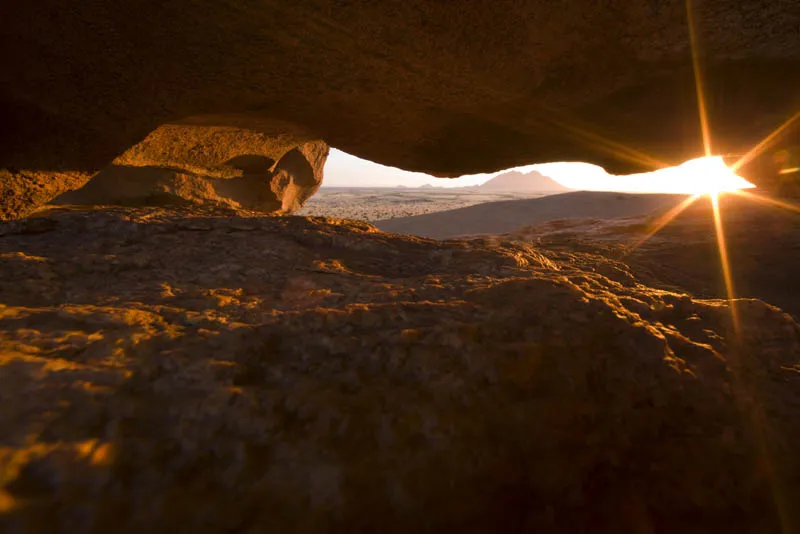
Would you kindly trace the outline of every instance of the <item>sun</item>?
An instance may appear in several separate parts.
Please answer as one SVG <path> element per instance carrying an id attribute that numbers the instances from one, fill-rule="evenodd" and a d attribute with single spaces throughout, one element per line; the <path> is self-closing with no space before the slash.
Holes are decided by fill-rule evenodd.
<path id="1" fill-rule="evenodd" d="M 722 193 L 738 191 L 744 189 L 754 188 L 756 186 L 737 174 L 725 164 L 723 158 L 718 156 L 711 156 L 690 160 L 675 168 L 673 180 L 679 182 L 674 185 L 685 193 L 696 195 L 707 195 L 715 197 Z"/>
<path id="2" fill-rule="evenodd" d="M 791 124 L 800 119 L 800 112 L 796 113 L 755 146 L 729 169 L 722 158 L 713 156 L 712 140 L 705 99 L 692 0 L 686 0 L 686 9 L 698 108 L 698 113 L 705 157 L 689 161 L 675 169 L 683 179 L 692 183 L 682 184 L 695 193 L 663 215 L 647 234 L 633 245 L 631 252 L 662 229 L 702 196 L 708 196 L 711 205 L 722 276 L 727 294 L 733 334 L 731 338 L 733 349 L 730 354 L 735 358 L 742 356 L 738 352 L 743 345 L 741 323 L 734 285 L 733 270 L 727 248 L 720 195 L 728 192 L 766 204 L 800 213 L 800 207 L 781 200 L 753 194 L 743 190 L 754 186 L 737 175 L 736 171 L 771 145 Z M 772 457 L 772 445 L 769 441 L 769 434 L 764 425 L 764 410 L 757 395 L 748 389 L 737 370 L 739 366 L 735 363 L 731 365 L 733 388 L 741 392 L 740 396 L 749 398 L 747 404 L 741 403 L 740 409 L 751 430 L 755 444 L 764 463 L 774 503 L 780 519 L 782 532 L 795 531 L 790 522 L 790 500 L 782 491 L 784 483 Z"/>
<path id="3" fill-rule="evenodd" d="M 728 167 L 721 156 L 708 156 L 689 160 L 678 166 L 662 170 L 661 182 L 669 185 L 673 192 L 689 195 L 653 222 L 646 234 L 629 246 L 631 252 L 646 242 L 701 198 L 707 197 L 712 207 L 722 269 L 729 301 L 734 301 L 734 291 L 724 234 L 720 204 L 720 196 L 726 193 L 731 193 L 756 197 L 742 190 L 757 187 L 738 175 L 733 169 Z M 734 316 L 734 323 L 738 322 Z"/>

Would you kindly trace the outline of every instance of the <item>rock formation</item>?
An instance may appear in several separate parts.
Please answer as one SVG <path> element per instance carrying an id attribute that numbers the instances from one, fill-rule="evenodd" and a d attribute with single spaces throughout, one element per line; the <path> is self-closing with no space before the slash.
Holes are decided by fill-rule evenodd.
<path id="1" fill-rule="evenodd" d="M 320 186 L 328 148 L 322 141 L 304 141 L 301 137 L 277 133 L 272 135 L 234 128 L 198 126 L 171 126 L 160 128 L 126 152 L 79 190 L 66 193 L 55 200 L 55 204 L 102 205 L 126 205 L 131 206 L 152 205 L 215 204 L 258 211 L 289 213 L 300 207 Z"/>
<path id="2" fill-rule="evenodd" d="M 316 218 L 257 216 L 249 210 L 291 212 L 319 187 L 328 144 L 381 163 L 448 176 L 550 161 L 588 161 L 619 173 L 678 163 L 702 151 L 686 6 L 683 0 L 475 1 L 460 3 L 423 1 L 193 1 L 9 0 L 0 7 L 0 219 L 21 218 L 60 194 L 62 203 L 117 204 L 103 209 L 56 207 L 0 225 L 0 532 L 573 532 L 790 531 L 799 525 L 800 479 L 800 328 L 795 317 L 761 300 L 698 298 L 687 294 L 651 249 L 627 263 L 586 244 L 585 251 L 497 239 L 443 242 L 386 234 L 367 224 Z M 741 155 L 798 111 L 795 88 L 800 84 L 800 12 L 796 0 L 690 2 L 715 154 Z M 797 120 L 747 166 L 766 186 L 798 156 Z"/>
<path id="3" fill-rule="evenodd" d="M 0 532 L 599 532 L 788 532 L 799 523 L 795 503 L 800 502 L 800 327 L 790 315 L 760 300 L 737 300 L 738 329 L 732 328 L 730 303 L 645 286 L 623 262 L 595 254 L 543 248 L 505 241 L 439 242 L 382 233 L 362 222 L 294 217 L 254 217 L 252 213 L 194 208 L 113 208 L 92 212 L 60 208 L 0 225 Z"/>
<path id="4" fill-rule="evenodd" d="M 502 238 L 530 242 L 550 250 L 571 251 L 577 250 L 623 261 L 639 279 L 648 285 L 671 290 L 682 289 L 700 297 L 726 298 L 727 290 L 720 265 L 717 239 L 712 209 L 708 198 L 701 198 L 673 219 L 650 238 L 645 239 L 659 224 L 664 213 L 678 203 L 678 198 L 656 212 L 643 216 L 608 218 L 574 218 L 549 221 L 519 229 Z M 779 206 L 760 195 L 744 195 L 724 194 L 719 199 L 735 296 L 764 299 L 800 319 L 800 279 L 794 266 L 800 265 L 800 205 L 792 210 L 790 204 Z M 628 202 L 637 203 L 634 195 Z"/>
<path id="5" fill-rule="evenodd" d="M 31 205 L 87 179 L 163 124 L 196 124 L 264 131 L 264 122 L 285 121 L 284 133 L 304 132 L 355 155 L 386 164 L 448 176 L 548 161 L 588 161 L 618 174 L 688 159 L 701 153 L 686 1 L 618 0 L 565 2 L 475 0 L 464 6 L 425 0 L 332 3 L 326 0 L 279 2 L 143 1 L 112 6 L 101 0 L 9 0 L 3 4 L 0 44 L 4 59 L 0 82 L 0 190 L 5 218 L 26 211 Z M 696 49 L 702 73 L 715 154 L 743 153 L 797 111 L 796 87 L 800 84 L 800 8 L 795 0 L 709 0 L 687 3 L 697 32 Z M 780 140 L 774 148 L 797 150 L 796 142 Z"/>

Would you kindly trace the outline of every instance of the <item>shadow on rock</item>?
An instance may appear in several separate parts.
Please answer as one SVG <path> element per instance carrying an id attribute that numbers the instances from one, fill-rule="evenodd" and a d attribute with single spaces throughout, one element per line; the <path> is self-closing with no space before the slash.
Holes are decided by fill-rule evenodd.
<path id="1" fill-rule="evenodd" d="M 740 331 L 732 332 L 728 303 L 643 286 L 632 273 L 612 279 L 585 267 L 579 258 L 511 242 L 439 242 L 387 234 L 358 221 L 253 216 L 249 213 L 190 208 L 115 208 L 101 211 L 55 209 L 30 220 L 0 224 L 0 295 L 0 351 L 2 526 L 7 530 L 91 532 L 120 531 L 442 532 L 562 532 L 675 531 L 723 527 L 732 532 L 774 531 L 793 517 L 791 505 L 800 495 L 798 384 L 800 329 L 790 316 L 757 300 L 740 304 Z M 27 267 L 40 269 L 36 284 L 20 286 Z M 24 231 L 36 222 L 42 231 Z"/>

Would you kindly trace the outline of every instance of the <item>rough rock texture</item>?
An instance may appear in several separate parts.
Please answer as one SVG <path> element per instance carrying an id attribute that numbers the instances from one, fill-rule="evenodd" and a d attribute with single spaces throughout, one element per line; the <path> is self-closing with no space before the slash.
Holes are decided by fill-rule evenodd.
<path id="1" fill-rule="evenodd" d="M 9 0 L 1 8 L 0 47 L 5 56 L 0 81 L 0 165 L 16 174 L 51 171 L 55 180 L 64 173 L 93 174 L 161 125 L 187 119 L 212 126 L 234 126 L 259 131 L 265 119 L 282 119 L 311 134 L 353 154 L 386 164 L 448 176 L 546 161 L 589 161 L 618 173 L 686 160 L 702 152 L 685 0 L 584 0 L 561 3 L 539 0 L 474 0 L 467 4 L 421 0 L 332 2 L 328 0 L 274 1 L 146 0 L 114 6 L 103 0 Z M 687 3 L 696 23 L 697 43 L 716 154 L 743 153 L 796 111 L 800 73 L 800 7 L 796 0 L 700 0 Z"/>
<path id="2" fill-rule="evenodd" d="M 722 270 L 712 209 L 708 198 L 701 198 L 650 238 L 644 239 L 655 230 L 665 213 L 678 203 L 678 199 L 657 213 L 643 217 L 597 218 L 579 218 L 556 220 L 520 229 L 502 238 L 527 241 L 550 250 L 579 251 L 625 262 L 639 280 L 656 287 L 673 290 L 684 289 L 698 296 L 723 298 L 728 294 Z M 782 203 L 783 207 L 764 196 L 724 194 L 720 198 L 720 208 L 734 291 L 739 297 L 755 297 L 776 305 L 800 319 L 800 279 L 796 266 L 800 265 L 800 204 Z"/>
<path id="3" fill-rule="evenodd" d="M 512 242 L 438 242 L 382 233 L 361 222 L 293 217 L 256 217 L 244 212 L 118 208 L 93 213 L 60 209 L 0 225 L 0 528 L 3 532 L 763 532 L 790 531 L 799 524 L 795 503 L 800 502 L 800 327 L 786 312 L 757 300 L 738 300 L 739 331 L 732 332 L 729 303 L 642 286 L 624 263 L 593 254 L 553 251 Z"/>
<path id="4" fill-rule="evenodd" d="M 81 189 L 64 194 L 55 200 L 55 204 L 104 205 L 123 205 L 134 206 L 176 204 L 215 204 L 258 211 L 287 213 L 296 210 L 317 191 L 322 181 L 328 146 L 322 141 L 308 141 L 301 136 L 281 133 L 282 124 L 274 124 L 272 135 L 234 128 L 201 126 L 163 126 L 116 159 L 111 166 L 102 171 Z"/>
<path id="5" fill-rule="evenodd" d="M 34 170 L 19 171 L 4 169 L 0 169 L 0 221 L 24 217 L 64 192 L 80 188 L 91 178 L 91 174 L 82 172 L 45 172 Z"/>

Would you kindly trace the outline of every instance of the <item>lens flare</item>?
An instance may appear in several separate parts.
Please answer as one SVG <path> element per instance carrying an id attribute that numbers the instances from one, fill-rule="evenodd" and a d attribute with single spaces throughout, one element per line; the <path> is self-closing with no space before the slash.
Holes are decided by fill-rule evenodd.
<path id="1" fill-rule="evenodd" d="M 732 165 L 732 169 L 735 173 L 743 166 L 759 155 L 787 129 L 796 121 L 800 118 L 800 111 L 792 116 L 774 130 L 761 141 L 757 144 L 736 162 Z M 789 171 L 794 170 L 798 169 L 789 169 Z"/>
<path id="2" fill-rule="evenodd" d="M 737 192 L 743 189 L 756 187 L 733 172 L 724 164 L 722 157 L 705 157 L 688 161 L 679 166 L 661 172 L 671 173 L 670 182 L 674 188 L 675 192 L 691 193 L 691 195 L 659 217 L 653 224 L 650 231 L 643 237 L 630 246 L 628 253 L 631 253 L 659 232 L 700 198 L 705 195 L 709 195 L 715 203 L 718 195 L 724 192 Z"/>
<path id="3" fill-rule="evenodd" d="M 654 229 L 635 245 L 633 249 L 654 235 L 703 195 L 707 194 L 710 199 L 721 269 L 731 316 L 732 329 L 730 358 L 734 386 L 738 391 L 736 396 L 741 412 L 749 424 L 762 461 L 766 470 L 773 499 L 783 532 L 795 531 L 791 518 L 791 507 L 787 501 L 780 474 L 774 464 L 767 420 L 760 402 L 741 374 L 740 358 L 744 357 L 741 319 L 737 305 L 731 264 L 725 236 L 720 199 L 723 193 L 731 192 L 751 200 L 799 213 L 800 208 L 783 201 L 749 193 L 740 190 L 754 186 L 735 174 L 741 167 L 760 154 L 792 124 L 800 118 L 800 111 L 792 116 L 751 149 L 728 170 L 721 158 L 712 158 L 711 136 L 698 49 L 697 31 L 692 0 L 686 0 L 686 10 L 700 126 L 706 158 L 684 163 L 683 176 L 697 177 L 695 194 L 669 211 L 656 222 Z M 731 174 L 747 184 L 736 187 L 729 187 Z M 751 398 L 751 403 L 743 402 L 745 398 Z M 722 179 L 722 175 L 727 175 L 726 181 Z M 710 163 L 716 159 L 720 160 L 716 163 Z"/>
<path id="4" fill-rule="evenodd" d="M 702 76 L 699 59 L 697 36 L 692 0 L 686 0 L 686 6 L 691 52 L 699 117 L 705 156 L 708 157 L 712 156 L 711 137 Z"/>
<path id="5" fill-rule="evenodd" d="M 739 320 L 736 308 L 734 287 L 724 230 L 720 209 L 720 194 L 716 193 L 710 195 L 710 199 L 713 213 L 714 224 L 724 283 L 731 312 L 734 331 L 739 333 Z"/>
<path id="6" fill-rule="evenodd" d="M 782 478 L 774 463 L 768 421 L 763 407 L 753 392 L 749 390 L 742 375 L 739 359 L 744 356 L 741 324 L 735 292 L 720 206 L 720 195 L 710 195 L 721 266 L 730 310 L 734 337 L 736 344 L 732 346 L 731 367 L 736 388 L 740 390 L 740 396 L 752 398 L 752 403 L 741 403 L 741 410 L 749 417 L 756 443 L 769 481 L 773 499 L 782 527 L 781 532 L 795 532 L 792 523 L 790 510 L 792 509 L 786 498 Z"/>
<path id="7" fill-rule="evenodd" d="M 643 237 L 630 246 L 628 253 L 629 254 L 638 248 L 665 227 L 702 196 L 697 194 L 687 198 L 677 205 L 672 208 L 654 222 L 651 230 Z"/>
<path id="8" fill-rule="evenodd" d="M 589 147 L 618 159 L 630 162 L 642 167 L 652 170 L 667 168 L 670 164 L 653 157 L 648 154 L 602 135 L 585 126 L 581 126 L 575 121 L 566 121 L 554 116 L 548 118 L 547 122 L 567 135 L 579 140 Z"/>
<path id="9" fill-rule="evenodd" d="M 784 201 L 760 195 L 753 194 L 745 191 L 734 191 L 734 193 L 746 199 L 770 206 L 794 212 L 800 214 L 800 206 Z"/>

